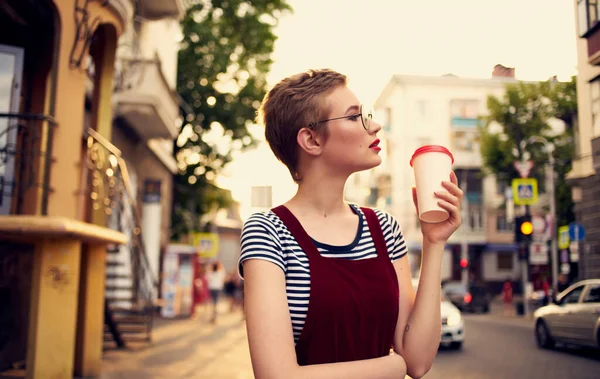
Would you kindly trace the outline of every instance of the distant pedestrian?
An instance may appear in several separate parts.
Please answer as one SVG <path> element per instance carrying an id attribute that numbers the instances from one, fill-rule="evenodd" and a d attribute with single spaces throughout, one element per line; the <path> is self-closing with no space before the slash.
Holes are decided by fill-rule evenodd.
<path id="1" fill-rule="evenodd" d="M 197 276 L 193 283 L 194 283 L 194 301 L 195 305 L 194 313 L 197 315 L 194 317 L 198 318 L 202 307 L 204 312 L 206 309 L 204 308 L 210 298 L 210 292 L 208 286 L 208 282 L 206 272 L 204 267 L 200 266 L 198 270 Z"/>
<path id="2" fill-rule="evenodd" d="M 542 281 L 541 288 L 543 292 L 543 296 L 542 303 L 543 306 L 548 305 L 548 304 L 550 300 L 550 286 L 547 278 L 543 276 Z"/>
<path id="3" fill-rule="evenodd" d="M 504 314 L 507 315 L 511 315 L 513 310 L 512 308 L 513 300 L 513 288 L 512 283 L 510 279 L 507 279 L 504 284 L 503 287 L 502 292 L 504 307 Z"/>
<path id="4" fill-rule="evenodd" d="M 562 292 L 568 288 L 570 284 L 568 278 L 569 277 L 565 274 L 560 274 L 558 278 L 557 289 L 557 294 L 558 294 Z"/>
<path id="5" fill-rule="evenodd" d="M 222 266 L 220 262 L 215 262 L 212 267 L 212 270 L 207 274 L 208 286 L 211 296 L 213 304 L 213 313 L 210 322 L 215 324 L 217 316 L 217 307 L 220 295 L 224 288 L 225 283 L 226 273 Z"/>

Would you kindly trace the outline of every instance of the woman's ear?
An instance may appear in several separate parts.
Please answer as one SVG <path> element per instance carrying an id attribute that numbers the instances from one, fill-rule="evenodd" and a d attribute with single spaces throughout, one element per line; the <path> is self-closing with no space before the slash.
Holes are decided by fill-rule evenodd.
<path id="1" fill-rule="evenodd" d="M 309 128 L 302 128 L 297 135 L 297 142 L 300 147 L 308 154 L 314 156 L 320 155 L 322 151 L 323 145 L 323 139 L 321 135 L 314 130 Z"/>

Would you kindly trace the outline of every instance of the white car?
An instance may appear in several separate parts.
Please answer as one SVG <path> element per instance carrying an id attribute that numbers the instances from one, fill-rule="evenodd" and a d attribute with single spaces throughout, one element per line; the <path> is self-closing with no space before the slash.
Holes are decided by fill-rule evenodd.
<path id="1" fill-rule="evenodd" d="M 464 322 L 460 310 L 446 298 L 445 294 L 442 291 L 441 300 L 441 314 L 442 320 L 441 341 L 441 345 L 450 347 L 457 350 L 462 348 L 463 343 L 465 336 L 465 331 Z M 412 284 L 416 292 L 418 288 L 418 279 L 412 278 Z"/>
<path id="2" fill-rule="evenodd" d="M 553 348 L 556 341 L 557 342 L 600 348 L 600 279 L 588 279 L 577 282 L 559 294 L 554 302 L 538 309 L 534 312 L 535 326 L 535 337 L 537 344 L 540 348 Z"/>

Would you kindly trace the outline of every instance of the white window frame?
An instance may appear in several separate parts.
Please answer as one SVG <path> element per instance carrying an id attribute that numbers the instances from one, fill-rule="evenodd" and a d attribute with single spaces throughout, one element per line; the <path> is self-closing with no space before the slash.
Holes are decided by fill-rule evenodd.
<path id="1" fill-rule="evenodd" d="M 584 37 L 600 23 L 600 0 L 578 0 L 577 7 L 578 29 L 578 33 L 580 37 Z M 590 12 L 591 9 L 594 12 Z"/>
<path id="2" fill-rule="evenodd" d="M 13 79 L 11 86 L 10 102 L 8 112 L 6 113 L 18 113 L 20 104 L 19 103 L 22 84 L 24 49 L 20 47 L 5 45 L 0 45 L 0 53 L 14 56 Z M 5 153 L 5 162 L 0 162 L 0 166 L 4 164 L 4 169 L 0 174 L 4 183 L 13 183 L 15 174 L 14 171 L 15 159 L 14 155 Z M 20 121 L 16 119 L 7 119 L 5 126 L 0 124 L 0 135 L 6 134 L 6 144 L 16 145 L 17 129 L 13 126 Z M 0 195 L 2 197 L 0 204 L 0 215 L 6 215 L 10 213 L 11 204 L 10 197 L 6 196 L 6 191 L 0 182 Z M 0 113 L 5 113 L 5 110 L 0 109 Z M 7 147 L 0 145 L 0 148 Z M 8 130 L 12 125 L 12 129 Z"/>

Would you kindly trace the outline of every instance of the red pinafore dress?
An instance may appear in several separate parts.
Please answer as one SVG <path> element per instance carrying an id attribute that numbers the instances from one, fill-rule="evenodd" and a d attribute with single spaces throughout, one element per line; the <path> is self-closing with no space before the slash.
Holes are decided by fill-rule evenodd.
<path id="1" fill-rule="evenodd" d="M 296 217 L 283 205 L 272 210 L 280 218 L 294 237 L 309 259 L 310 275 L 310 294 L 308 311 L 304 326 L 295 349 L 299 365 L 306 365 L 353 361 L 381 357 L 390 354 L 399 310 L 399 292 L 397 276 L 390 260 L 384 236 L 377 216 L 373 210 L 368 208 L 361 208 L 364 214 L 377 251 L 377 257 L 371 259 L 353 260 L 323 257 Z"/>

